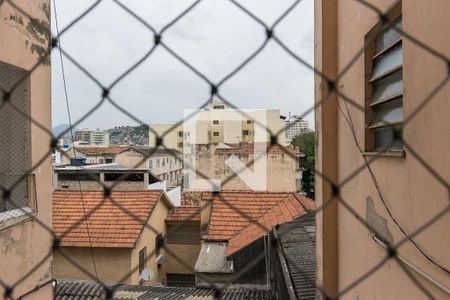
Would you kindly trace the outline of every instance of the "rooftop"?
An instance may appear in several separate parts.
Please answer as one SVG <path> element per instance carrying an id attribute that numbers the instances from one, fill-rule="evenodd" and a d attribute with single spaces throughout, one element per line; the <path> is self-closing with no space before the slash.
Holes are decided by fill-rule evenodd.
<path id="1" fill-rule="evenodd" d="M 291 197 L 294 197 L 309 209 L 313 209 L 314 205 L 314 201 L 294 193 L 265 192 L 245 191 L 227 191 L 218 193 L 206 192 L 202 192 L 202 200 L 208 201 L 212 201 L 211 213 L 207 233 L 203 235 L 202 239 L 212 241 L 227 241 L 233 236 L 238 233 L 252 223 L 256 221 L 281 201 L 285 201 Z"/>
<path id="2" fill-rule="evenodd" d="M 110 198 L 104 198 L 104 191 L 83 191 L 81 194 L 79 190 L 55 190 L 53 193 L 53 227 L 55 234 L 60 240 L 60 246 L 87 247 L 100 247 L 133 248 L 156 203 L 162 195 L 161 191 L 153 190 L 131 191 L 112 191 Z M 86 222 L 79 222 L 85 218 L 85 212 L 88 212 Z M 89 242 L 87 229 L 89 229 L 90 242 Z M 114 204 L 111 199 L 118 203 L 118 206 Z"/>
<path id="3" fill-rule="evenodd" d="M 226 253 L 227 257 L 231 255 L 255 241 L 270 231 L 271 231 L 273 226 L 285 223 L 304 215 L 313 210 L 315 206 L 314 202 L 310 199 L 294 193 L 288 195 L 267 211 L 260 217 L 256 221 L 251 223 L 238 233 L 233 236 L 229 241 Z"/>
<path id="4" fill-rule="evenodd" d="M 289 274 L 296 293 L 299 299 L 315 299 L 316 260 L 315 255 L 315 224 L 314 213 L 309 214 L 287 223 L 278 226 L 275 230 L 279 238 L 287 266 L 289 270 Z"/>
<path id="5" fill-rule="evenodd" d="M 160 154 L 180 155 L 182 155 L 182 153 L 181 152 L 177 150 L 172 148 L 158 147 L 147 147 L 137 146 L 133 146 L 132 148 L 141 153 L 147 156 L 155 155 Z"/>
<path id="6" fill-rule="evenodd" d="M 196 222 L 200 222 L 200 209 L 199 207 L 187 206 L 181 206 L 179 207 L 175 207 L 170 210 L 166 218 L 166 222 L 188 221 Z"/>
<path id="7" fill-rule="evenodd" d="M 106 146 L 101 147 L 83 146 L 80 146 L 76 147 L 76 150 L 87 155 L 104 154 L 118 154 L 127 151 L 131 147 L 127 146 Z"/>
<path id="8" fill-rule="evenodd" d="M 137 300 L 141 299 L 178 300 L 192 299 L 201 300 L 215 300 L 216 291 L 212 288 L 192 287 L 142 286 L 124 285 L 113 286 L 112 300 Z M 79 299 L 88 300 L 106 300 L 106 291 L 105 287 L 98 283 L 86 280 L 57 280 L 54 295 L 54 300 L 75 300 Z M 220 299 L 227 300 L 267 300 L 271 299 L 269 290 L 264 288 L 248 286 L 230 286 L 220 292 Z"/>
<path id="9" fill-rule="evenodd" d="M 233 273 L 233 261 L 226 259 L 225 254 L 227 247 L 227 242 L 206 242 L 203 243 L 197 260 L 194 268 L 194 272 L 203 273 Z"/>
<path id="10" fill-rule="evenodd" d="M 215 150 L 215 154 L 222 155 L 229 155 L 233 154 L 238 155 L 243 155 L 254 154 L 256 149 L 257 153 L 264 151 L 268 154 L 285 154 L 292 155 L 297 157 L 301 156 L 301 152 L 296 148 L 292 146 L 287 146 L 285 147 L 277 144 L 271 145 L 268 143 L 242 143 L 236 144 L 227 144 L 231 148 L 218 148 Z"/>

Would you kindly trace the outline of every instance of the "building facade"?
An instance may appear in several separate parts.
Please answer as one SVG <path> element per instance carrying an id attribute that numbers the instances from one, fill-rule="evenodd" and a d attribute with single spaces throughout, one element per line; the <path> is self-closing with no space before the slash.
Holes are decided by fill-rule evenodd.
<path id="1" fill-rule="evenodd" d="M 358 1 L 334 1 L 323 0 L 315 2 L 315 67 L 328 78 L 316 76 L 316 127 L 317 132 L 316 169 L 316 196 L 317 207 L 328 204 L 316 217 L 317 233 L 317 285 L 327 293 L 334 294 L 345 289 L 379 264 L 375 272 L 341 295 L 339 299 L 446 299 L 450 285 L 448 250 L 450 246 L 448 208 L 448 192 L 450 156 L 446 154 L 450 150 L 448 118 L 450 111 L 448 96 L 450 92 L 448 61 L 450 54 L 449 28 L 450 2 L 443 0 L 427 1 L 412 1 L 372 0 L 368 6 Z M 384 246 L 394 247 L 402 242 L 402 247 L 396 248 L 397 260 L 392 258 L 380 264 L 388 254 Z M 382 21 L 371 6 L 376 7 L 385 17 Z M 337 183 L 347 182 L 341 187 L 332 187 L 330 180 Z M 438 214 L 447 209 L 447 213 L 438 218 Z M 416 231 L 429 222 L 425 230 Z M 425 294 L 419 285 L 430 294 Z M 331 82 L 335 78 L 339 78 L 338 82 Z"/>
<path id="2" fill-rule="evenodd" d="M 185 175 L 184 186 L 185 190 L 207 190 L 217 184 L 222 191 L 233 190 L 253 190 L 275 192 L 296 192 L 301 191 L 301 186 L 302 170 L 299 164 L 299 160 L 302 154 L 295 147 L 270 146 L 266 143 L 251 143 L 225 144 L 196 145 L 190 166 L 193 168 L 186 170 Z M 201 179 L 206 186 L 199 182 Z M 247 168 L 248 172 L 244 171 L 243 168 Z"/>
<path id="3" fill-rule="evenodd" d="M 302 133 L 307 132 L 310 130 L 308 121 L 296 115 L 294 115 L 289 117 L 289 118 L 285 120 L 286 126 L 286 131 L 285 129 L 286 137 L 286 142 L 287 144 L 291 144 L 292 140 L 296 137 Z"/>
<path id="4" fill-rule="evenodd" d="M 149 146 L 154 148 L 157 144 L 156 136 L 164 136 L 163 143 L 165 147 L 176 149 L 181 152 L 186 152 L 186 148 L 189 148 L 191 144 L 237 143 L 244 142 L 250 143 L 257 141 L 264 142 L 269 142 L 271 133 L 278 136 L 277 144 L 286 145 L 285 135 L 283 132 L 285 124 L 281 118 L 279 109 L 236 109 L 230 108 L 226 103 L 216 100 L 212 100 L 207 108 L 200 110 L 192 110 L 193 116 L 183 124 L 178 125 L 174 124 L 154 124 L 149 126 Z M 260 131 L 261 137 L 257 136 Z"/>
<path id="5" fill-rule="evenodd" d="M 0 278 L 0 294 L 6 298 L 16 299 L 28 293 L 27 299 L 52 299 L 51 279 L 52 257 L 52 228 L 51 201 L 51 157 L 48 153 L 52 138 L 42 128 L 51 131 L 51 72 L 49 51 L 50 39 L 50 1 L 45 0 L 33 1 L 20 1 L 13 1 L 19 9 L 7 2 L 0 3 L 0 35 L 3 41 L 0 50 L 0 115 L 0 137 L 2 141 L 0 148 Z M 5 291 L 6 286 L 11 288 Z"/>

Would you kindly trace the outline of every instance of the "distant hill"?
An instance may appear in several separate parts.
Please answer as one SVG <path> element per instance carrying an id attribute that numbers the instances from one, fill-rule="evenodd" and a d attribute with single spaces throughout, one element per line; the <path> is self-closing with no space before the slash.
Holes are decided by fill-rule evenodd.
<path id="1" fill-rule="evenodd" d="M 56 137 L 57 136 L 58 136 L 64 132 L 65 132 L 64 136 L 63 137 L 67 138 L 71 138 L 71 132 L 68 129 L 70 125 L 68 124 L 60 124 L 52 128 L 52 135 Z M 78 130 L 77 128 L 73 128 L 72 130 L 74 134 Z M 64 131 L 68 130 L 67 132 Z"/>
<path id="2" fill-rule="evenodd" d="M 137 126 L 117 126 L 113 128 L 107 130 L 110 134 L 110 144 L 115 145 L 148 145 L 148 139 L 149 129 L 148 125 L 139 125 Z"/>

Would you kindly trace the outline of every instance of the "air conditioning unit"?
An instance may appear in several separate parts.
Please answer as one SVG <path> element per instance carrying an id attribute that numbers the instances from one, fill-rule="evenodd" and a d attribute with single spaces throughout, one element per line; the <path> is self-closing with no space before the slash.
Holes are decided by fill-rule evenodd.
<path id="1" fill-rule="evenodd" d="M 163 264 L 164 260 L 164 256 L 162 255 L 158 255 L 155 260 L 156 262 L 159 266 Z"/>

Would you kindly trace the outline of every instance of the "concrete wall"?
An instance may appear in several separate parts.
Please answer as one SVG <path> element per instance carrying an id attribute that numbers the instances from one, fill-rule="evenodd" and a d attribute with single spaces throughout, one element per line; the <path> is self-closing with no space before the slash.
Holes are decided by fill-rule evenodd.
<path id="1" fill-rule="evenodd" d="M 1 280 L 6 284 L 13 284 L 24 276 L 30 275 L 15 287 L 11 296 L 15 298 L 52 278 L 51 277 L 51 265 L 52 255 L 48 253 L 51 249 L 51 235 L 35 221 L 29 219 L 17 223 L 7 228 L 0 226 L 0 265 L 2 270 L 0 276 Z M 33 21 L 4 1 L 0 7 L 0 35 L 3 41 L 0 51 L 0 61 L 30 71 L 40 59 L 45 57 L 50 35 L 50 0 L 31 1 L 18 0 L 13 2 L 29 15 L 33 17 Z M 46 226 L 51 227 L 51 176 L 51 156 L 48 152 L 51 140 L 50 135 L 33 123 L 31 129 L 31 165 L 41 162 L 35 170 L 37 191 L 36 191 L 38 210 L 36 217 Z M 45 128 L 51 130 L 51 81 L 50 58 L 48 58 L 30 74 L 31 116 Z M 51 299 L 51 287 L 48 285 L 40 291 L 32 294 L 28 299 Z M 0 286 L 0 295 L 4 293 L 3 286 Z M 28 274 L 35 266 L 37 268 L 32 274 Z M 38 268 L 37 265 L 41 260 L 45 261 Z"/>
<path id="2" fill-rule="evenodd" d="M 120 248 L 93 248 L 93 251 L 97 272 L 99 279 L 107 283 L 121 283 L 130 284 L 131 282 L 130 278 L 126 278 L 122 280 L 131 270 L 131 255 L 132 249 Z M 56 279 L 91 280 L 95 280 L 95 271 L 90 248 L 84 247 L 62 247 L 63 253 L 70 257 L 73 261 L 94 276 L 92 277 L 81 270 L 65 258 L 60 251 L 54 251 L 54 260 L 53 277 Z"/>
<path id="3" fill-rule="evenodd" d="M 373 241 L 368 230 L 344 206 L 332 204 L 317 216 L 317 248 L 318 282 L 328 293 L 342 290 L 370 270 L 385 257 L 386 251 Z M 415 157 L 411 150 L 405 148 L 405 157 L 380 156 L 371 165 L 382 194 L 393 215 L 408 233 L 413 232 L 448 206 L 448 189 L 434 177 Z M 316 40 L 315 59 L 316 67 L 332 78 L 341 71 L 364 45 L 365 36 L 378 22 L 377 14 L 354 0 L 328 1 L 316 1 Z M 450 156 L 445 154 L 450 151 L 450 130 L 448 97 L 450 86 L 448 82 L 404 128 L 404 140 L 447 184 L 450 180 Z M 316 167 L 331 179 L 340 182 L 365 163 L 356 146 L 351 132 L 343 116 L 337 110 L 336 97 L 332 96 L 316 112 L 316 129 L 318 133 L 317 162 Z M 424 99 L 448 74 L 448 65 L 404 37 L 403 42 L 403 75 L 404 89 L 403 108 L 405 118 L 413 114 L 414 110 L 420 106 Z M 403 30 L 448 58 L 450 54 L 450 41 L 448 33 L 450 26 L 450 3 L 444 0 L 428 1 L 405 1 L 402 8 Z M 364 169 L 340 190 L 341 197 L 369 224 L 390 238 L 394 244 L 400 242 L 404 237 L 387 213 L 368 171 Z M 347 299 L 421 299 L 428 298 L 417 287 L 394 260 L 389 260 L 384 266 L 340 298 Z M 414 238 L 424 251 L 449 269 L 449 238 L 450 218 L 444 216 Z M 364 107 L 365 91 L 365 75 L 364 56 L 360 56 L 337 84 L 344 94 Z M 427 261 L 411 243 L 407 242 L 398 249 L 399 254 L 445 286 L 450 287 L 450 276 Z M 350 105 L 349 110 L 352 116 L 358 141 L 363 145 L 365 140 L 365 113 Z M 316 200 L 318 207 L 332 196 L 329 183 L 316 176 Z M 444 299 L 447 295 L 409 268 L 415 278 L 437 299 Z M 327 82 L 316 76 L 316 103 L 327 96 Z M 369 2 L 384 11 L 395 2 L 390 0 L 373 0 Z"/>
<path id="4" fill-rule="evenodd" d="M 252 189 L 226 164 L 226 160 L 231 156 L 228 154 L 215 154 L 216 147 L 213 145 L 204 146 L 199 144 L 195 153 L 195 168 L 199 173 L 204 175 L 209 179 L 221 180 L 222 183 L 221 190 L 247 190 Z M 266 159 L 266 178 L 261 178 L 261 180 L 266 180 L 266 187 L 267 191 L 276 192 L 293 192 L 297 191 L 296 177 L 298 170 L 298 158 L 282 153 L 278 154 L 272 154 L 268 153 L 265 158 L 259 158 L 260 153 L 256 155 L 257 159 Z M 248 166 L 248 169 L 254 172 L 255 154 L 236 155 L 242 163 Z M 203 179 L 200 175 L 196 175 L 198 179 Z"/>

